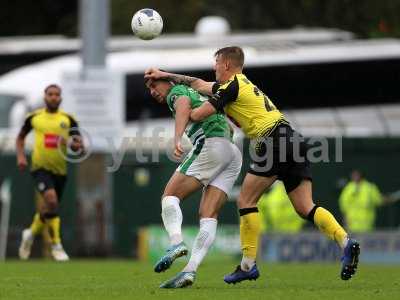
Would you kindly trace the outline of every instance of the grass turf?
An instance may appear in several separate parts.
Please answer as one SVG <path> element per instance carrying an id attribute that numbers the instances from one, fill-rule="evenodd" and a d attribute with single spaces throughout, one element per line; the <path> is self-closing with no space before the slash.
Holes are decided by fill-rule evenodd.
<path id="1" fill-rule="evenodd" d="M 34 260 L 29 262 L 9 261 L 0 264 L 0 299 L 8 300 L 19 299 L 29 300 L 34 299 L 72 299 L 76 300 L 91 299 L 99 300 L 136 299 L 188 299 L 221 299 L 225 300 L 270 299 L 353 299 L 400 299 L 400 268 L 395 266 L 360 265 L 357 276 L 351 280 L 346 282 L 339 279 L 339 264 L 265 264 L 258 266 L 262 275 L 257 281 L 245 282 L 234 285 L 227 285 L 222 280 L 223 275 L 232 271 L 234 267 L 234 261 L 225 261 L 216 263 L 206 262 L 199 270 L 196 282 L 192 287 L 176 290 L 163 290 L 158 288 L 159 284 L 172 276 L 181 269 L 182 264 L 177 264 L 163 274 L 154 273 L 150 264 L 125 260 L 76 260 L 66 263 L 57 263 L 50 261 Z"/>

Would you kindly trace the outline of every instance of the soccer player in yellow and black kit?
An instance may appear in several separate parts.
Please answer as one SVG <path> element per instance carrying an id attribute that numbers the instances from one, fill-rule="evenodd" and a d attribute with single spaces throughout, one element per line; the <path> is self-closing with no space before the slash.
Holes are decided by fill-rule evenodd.
<path id="1" fill-rule="evenodd" d="M 243 74 L 244 54 L 242 48 L 233 46 L 219 49 L 215 54 L 215 66 L 216 82 L 207 82 L 198 78 L 165 72 L 154 68 L 148 69 L 146 73 L 146 78 L 166 78 L 175 82 L 189 85 L 200 92 L 214 96 L 198 108 L 192 110 L 190 118 L 194 121 L 201 120 L 213 113 L 224 110 L 228 117 L 252 140 L 250 152 L 252 161 L 243 183 L 237 204 L 239 209 L 240 219 L 240 236 L 243 255 L 241 263 L 233 273 L 224 277 L 224 281 L 228 283 L 235 283 L 245 280 L 255 280 L 260 276 L 256 264 L 256 258 L 260 228 L 260 223 L 257 202 L 264 191 L 277 179 L 283 181 L 287 193 L 296 211 L 301 217 L 306 218 L 312 222 L 328 237 L 335 240 L 343 250 L 341 276 L 342 280 L 348 280 L 356 271 L 360 249 L 359 245 L 355 240 L 351 239 L 329 211 L 314 204 L 312 197 L 312 179 L 310 165 L 306 155 L 307 145 L 300 135 L 292 129 L 289 123 L 268 97 Z"/>
<path id="2" fill-rule="evenodd" d="M 16 140 L 17 158 L 17 164 L 20 170 L 24 170 L 28 165 L 24 150 L 24 144 L 25 138 L 29 132 L 33 129 L 35 134 L 35 140 L 31 160 L 31 173 L 37 189 L 44 199 L 44 204 L 41 210 L 35 214 L 31 226 L 23 231 L 21 244 L 19 250 L 19 255 L 21 259 L 25 260 L 29 258 L 34 237 L 42 232 L 45 224 L 48 226 L 52 242 L 51 254 L 56 261 L 66 261 L 70 259 L 62 247 L 60 233 L 60 218 L 58 214 L 58 208 L 66 180 L 67 170 L 67 166 L 65 156 L 67 145 L 67 141 L 71 135 L 73 139 L 70 145 L 71 149 L 75 151 L 83 149 L 77 122 L 73 117 L 59 109 L 61 101 L 61 88 L 57 85 L 53 84 L 46 87 L 44 94 L 45 108 L 36 110 L 27 116 Z"/>

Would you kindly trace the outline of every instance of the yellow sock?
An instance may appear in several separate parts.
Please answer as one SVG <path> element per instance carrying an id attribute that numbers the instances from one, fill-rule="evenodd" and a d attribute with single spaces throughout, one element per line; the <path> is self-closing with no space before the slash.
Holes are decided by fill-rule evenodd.
<path id="1" fill-rule="evenodd" d="M 41 220 L 39 212 L 34 215 L 33 221 L 30 227 L 30 229 L 33 235 L 36 235 L 41 233 L 45 224 L 42 220 Z"/>
<path id="2" fill-rule="evenodd" d="M 251 212 L 240 217 L 240 233 L 241 247 L 244 258 L 245 257 L 256 259 L 257 254 L 258 242 L 260 231 L 260 221 L 258 212 Z"/>
<path id="3" fill-rule="evenodd" d="M 339 246 L 343 248 L 347 240 L 347 235 L 346 231 L 342 228 L 331 213 L 327 210 L 321 207 L 318 207 L 315 212 L 314 217 L 314 223 L 319 229 L 321 231 L 327 236 L 331 239 L 336 241 L 339 245 Z"/>
<path id="4" fill-rule="evenodd" d="M 47 219 L 47 224 L 49 228 L 49 232 L 52 239 L 52 243 L 54 244 L 58 244 L 61 243 L 60 230 L 60 216 L 59 218 L 58 216 L 53 218 Z"/>

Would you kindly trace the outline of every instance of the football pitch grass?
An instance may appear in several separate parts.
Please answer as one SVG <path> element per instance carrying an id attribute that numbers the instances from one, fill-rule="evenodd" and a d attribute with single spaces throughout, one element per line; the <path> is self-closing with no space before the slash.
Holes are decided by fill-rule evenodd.
<path id="1" fill-rule="evenodd" d="M 224 274 L 232 271 L 235 265 L 233 261 L 224 261 L 216 263 L 206 262 L 200 267 L 196 282 L 192 287 L 176 290 L 166 290 L 158 288 L 159 284 L 177 273 L 183 265 L 178 263 L 165 273 L 159 274 L 154 273 L 151 264 L 125 260 L 75 260 L 65 263 L 59 263 L 42 260 L 34 260 L 27 262 L 23 262 L 11 260 L 0 264 L 0 300 L 22 299 L 26 300 L 45 299 L 72 299 L 76 300 L 91 299 L 99 300 L 136 299 L 176 299 L 215 299 L 230 300 L 239 299 L 243 300 L 252 299 L 316 299 L 320 300 L 337 299 L 400 299 L 400 268 L 396 266 L 365 265 L 361 264 L 356 277 L 346 282 L 339 279 L 339 264 L 264 264 L 258 265 L 262 276 L 256 281 L 248 281 L 233 285 L 227 285 L 222 280 Z"/>

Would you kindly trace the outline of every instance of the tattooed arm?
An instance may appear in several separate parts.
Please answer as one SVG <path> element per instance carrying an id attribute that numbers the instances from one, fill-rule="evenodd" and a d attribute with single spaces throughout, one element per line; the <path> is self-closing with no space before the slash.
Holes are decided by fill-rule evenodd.
<path id="1" fill-rule="evenodd" d="M 178 84 L 184 84 L 189 86 L 203 94 L 212 95 L 212 88 L 215 82 L 208 82 L 196 77 L 192 77 L 180 74 L 176 74 L 167 72 L 154 68 L 150 68 L 145 71 L 145 78 L 154 80 L 162 78 L 172 81 Z"/>

